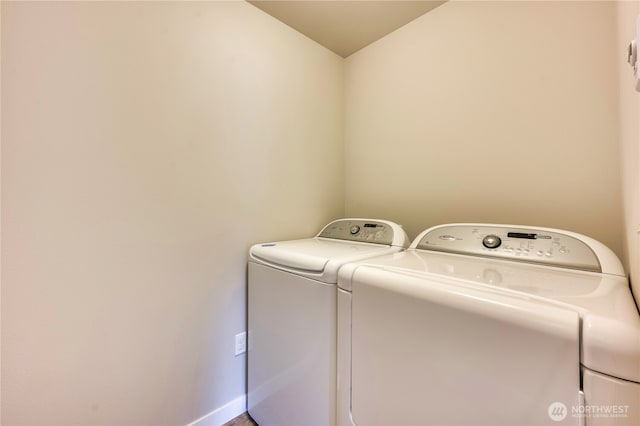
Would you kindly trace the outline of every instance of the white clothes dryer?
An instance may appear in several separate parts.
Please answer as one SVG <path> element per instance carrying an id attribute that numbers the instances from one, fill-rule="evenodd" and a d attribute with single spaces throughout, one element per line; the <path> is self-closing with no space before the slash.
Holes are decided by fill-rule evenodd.
<path id="1" fill-rule="evenodd" d="M 405 250 L 410 241 L 401 226 L 385 220 L 355 219 L 341 219 L 328 224 L 313 238 L 254 245 L 251 249 L 248 270 L 248 412 L 261 426 L 280 425 L 335 425 L 336 377 L 336 310 L 338 269 L 345 263 Z"/>
<path id="2" fill-rule="evenodd" d="M 338 386 L 337 419 L 339 425 L 512 425 L 640 425 L 640 317 L 620 261 L 605 245 L 583 235 L 554 229 L 505 225 L 452 224 L 433 227 L 420 234 L 406 251 L 344 266 L 338 274 Z"/>

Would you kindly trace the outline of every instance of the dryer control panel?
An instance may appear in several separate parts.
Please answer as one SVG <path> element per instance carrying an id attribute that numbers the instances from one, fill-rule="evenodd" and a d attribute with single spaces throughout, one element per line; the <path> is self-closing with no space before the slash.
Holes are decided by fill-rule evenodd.
<path id="1" fill-rule="evenodd" d="M 504 225 L 453 224 L 434 227 L 424 232 L 411 246 L 416 249 L 436 251 L 478 256 L 501 258 L 507 260 L 521 261 L 596 272 L 603 272 L 600 260 L 595 250 L 605 247 L 596 241 L 582 235 L 548 228 L 529 228 Z"/>
<path id="2" fill-rule="evenodd" d="M 332 222 L 325 227 L 317 236 L 325 238 L 340 239 L 342 240 L 390 245 L 394 244 L 394 229 L 388 224 L 380 221 L 363 219 L 345 219 Z"/>

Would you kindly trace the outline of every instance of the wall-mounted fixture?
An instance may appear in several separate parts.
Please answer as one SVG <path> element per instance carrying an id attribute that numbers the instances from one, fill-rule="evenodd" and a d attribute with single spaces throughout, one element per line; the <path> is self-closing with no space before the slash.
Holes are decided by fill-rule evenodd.
<path id="1" fill-rule="evenodd" d="M 640 63 L 638 51 L 638 45 L 640 42 L 640 14 L 636 21 L 635 39 L 631 41 L 628 47 L 628 59 L 629 64 L 633 67 L 634 73 L 636 80 L 636 91 L 640 92 Z"/>

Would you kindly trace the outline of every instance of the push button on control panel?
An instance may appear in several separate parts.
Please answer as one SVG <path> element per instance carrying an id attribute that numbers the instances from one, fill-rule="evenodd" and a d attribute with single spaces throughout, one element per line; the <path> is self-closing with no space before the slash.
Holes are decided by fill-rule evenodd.
<path id="1" fill-rule="evenodd" d="M 483 238 L 482 242 L 484 246 L 491 249 L 496 248 L 500 246 L 502 242 L 500 238 L 496 235 L 488 235 Z"/>
<path id="2" fill-rule="evenodd" d="M 354 225 L 350 228 L 350 232 L 352 235 L 356 235 L 360 232 L 360 228 L 361 229 L 359 225 Z"/>

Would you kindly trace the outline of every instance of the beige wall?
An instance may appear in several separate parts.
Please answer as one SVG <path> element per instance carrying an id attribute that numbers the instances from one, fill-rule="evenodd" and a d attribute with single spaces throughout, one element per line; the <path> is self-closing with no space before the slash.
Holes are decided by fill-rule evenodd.
<path id="1" fill-rule="evenodd" d="M 640 247 L 638 239 L 640 238 L 640 153 L 639 149 L 640 145 L 640 93 L 634 90 L 635 82 L 632 69 L 626 61 L 626 55 L 622 54 L 618 57 L 619 86 L 620 135 L 621 153 L 622 186 L 623 190 L 624 234 L 623 242 L 625 262 L 631 277 L 631 282 L 637 301 L 640 296 Z M 636 20 L 640 13 L 640 1 L 624 1 L 617 3 L 617 44 L 619 52 L 634 37 Z"/>
<path id="2" fill-rule="evenodd" d="M 2 424 L 117 424 L 184 425 L 245 394 L 245 357 L 234 357 L 234 334 L 245 330 L 245 272 L 247 247 L 260 241 L 312 235 L 324 223 L 343 214 L 342 115 L 342 59 L 245 2 L 144 2 L 2 3 Z"/>
<path id="3" fill-rule="evenodd" d="M 615 43 L 615 4 L 606 2 L 452 2 L 446 3 L 346 59 L 345 74 L 346 214 L 385 217 L 403 224 L 411 237 L 430 226 L 452 221 L 514 223 L 562 228 L 591 235 L 621 254 L 621 225 L 616 65 L 621 49 Z"/>

